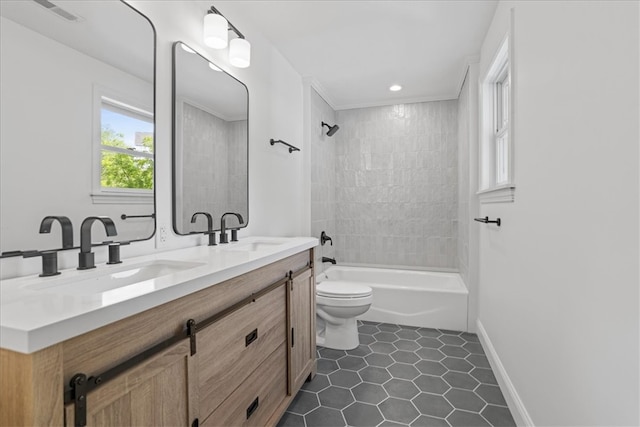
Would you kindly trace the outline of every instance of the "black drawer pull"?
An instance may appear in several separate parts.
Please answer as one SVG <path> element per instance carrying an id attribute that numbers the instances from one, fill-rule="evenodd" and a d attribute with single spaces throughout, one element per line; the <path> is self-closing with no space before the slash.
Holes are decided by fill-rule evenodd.
<path id="1" fill-rule="evenodd" d="M 245 337 L 245 346 L 248 346 L 258 338 L 258 332 L 257 328 L 256 328 Z"/>
<path id="2" fill-rule="evenodd" d="M 246 412 L 246 418 L 249 419 L 252 414 L 258 409 L 259 405 L 259 397 L 256 397 L 256 398 L 247 409 Z"/>

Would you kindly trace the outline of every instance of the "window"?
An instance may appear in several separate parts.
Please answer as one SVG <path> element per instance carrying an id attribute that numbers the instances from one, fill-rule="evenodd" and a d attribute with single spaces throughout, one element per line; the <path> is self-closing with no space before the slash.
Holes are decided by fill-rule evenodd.
<path id="1" fill-rule="evenodd" d="M 94 192 L 93 197 L 94 203 L 153 203 L 154 167 L 154 129 L 153 114 L 143 109 L 133 105 L 103 94 L 98 94 L 97 104 L 99 128 L 94 151 Z"/>
<path id="2" fill-rule="evenodd" d="M 481 103 L 482 111 L 480 157 L 480 189 L 479 193 L 481 202 L 494 202 L 513 201 L 514 190 L 513 179 L 512 151 L 513 137 L 512 126 L 511 69 L 509 61 L 509 45 L 507 37 L 503 43 L 497 53 L 482 82 Z"/>

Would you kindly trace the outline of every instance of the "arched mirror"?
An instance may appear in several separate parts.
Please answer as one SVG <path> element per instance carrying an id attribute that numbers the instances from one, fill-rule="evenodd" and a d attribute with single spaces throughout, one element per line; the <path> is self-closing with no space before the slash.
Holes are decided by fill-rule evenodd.
<path id="1" fill-rule="evenodd" d="M 107 239 L 118 241 L 136 241 L 150 238 L 155 230 L 154 175 L 154 128 L 155 30 L 147 18 L 122 1 L 98 1 L 35 0 L 33 1 L 0 1 L 1 82 L 0 195 L 1 251 L 61 248 L 61 228 L 55 225 L 49 234 L 38 234 L 43 217 L 51 215 L 69 217 L 74 226 L 74 247 L 79 245 L 81 221 L 88 216 L 103 215 L 112 218 L 116 225 L 118 235 Z M 107 240 L 102 227 L 93 227 L 93 242 Z"/>
<path id="2" fill-rule="evenodd" d="M 198 212 L 206 212 L 213 217 L 213 229 L 220 229 L 220 218 L 226 212 L 238 213 L 243 219 L 242 225 L 234 214 L 226 216 L 226 224 L 228 228 L 246 227 L 248 220 L 248 91 L 245 85 L 220 69 L 182 42 L 176 42 L 174 46 L 174 95 L 173 184 L 174 229 L 177 234 L 183 235 L 207 231 L 208 223 L 205 215 L 192 216 Z"/>

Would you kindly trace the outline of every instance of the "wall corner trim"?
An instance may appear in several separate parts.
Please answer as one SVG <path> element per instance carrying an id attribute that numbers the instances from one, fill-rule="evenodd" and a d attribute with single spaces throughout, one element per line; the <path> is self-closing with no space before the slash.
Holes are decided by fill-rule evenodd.
<path id="1" fill-rule="evenodd" d="M 477 333 L 482 345 L 486 352 L 487 357 L 504 396 L 508 406 L 511 411 L 517 426 L 522 427 L 535 427 L 533 422 L 508 375 L 487 333 L 480 320 L 478 318 L 477 323 Z"/>

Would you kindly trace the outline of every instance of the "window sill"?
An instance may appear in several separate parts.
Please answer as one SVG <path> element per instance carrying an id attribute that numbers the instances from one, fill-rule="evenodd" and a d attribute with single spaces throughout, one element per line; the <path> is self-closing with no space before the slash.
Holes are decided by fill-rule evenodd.
<path id="1" fill-rule="evenodd" d="M 91 196 L 93 204 L 154 204 L 154 193 L 140 193 L 110 193 L 104 192 L 102 193 L 92 193 Z"/>
<path id="2" fill-rule="evenodd" d="M 515 187 L 510 184 L 505 185 L 493 188 L 480 190 L 476 193 L 479 197 L 479 201 L 481 204 L 494 203 L 513 203 L 515 198 Z"/>

